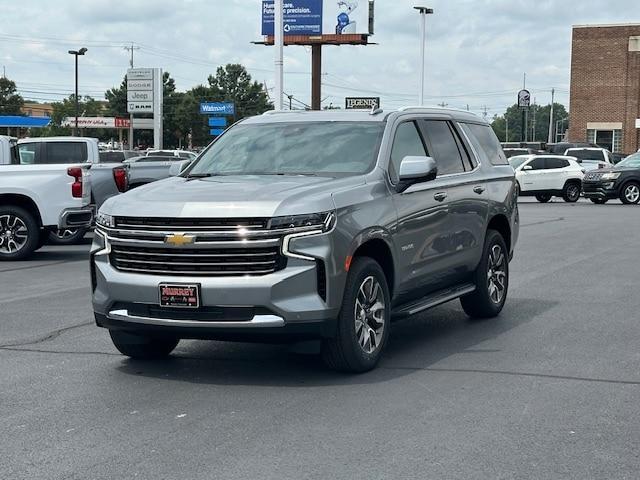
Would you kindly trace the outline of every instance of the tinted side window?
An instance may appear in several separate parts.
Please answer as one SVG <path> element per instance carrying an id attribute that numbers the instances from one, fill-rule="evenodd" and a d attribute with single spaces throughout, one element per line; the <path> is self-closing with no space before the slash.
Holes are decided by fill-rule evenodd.
<path id="1" fill-rule="evenodd" d="M 492 128 L 488 125 L 470 124 L 463 124 L 463 127 L 475 149 L 483 162 L 489 162 L 494 165 L 507 165 L 508 161 L 496 136 Z"/>
<path id="2" fill-rule="evenodd" d="M 18 145 L 18 149 L 19 163 L 23 165 L 29 165 L 34 164 L 41 163 L 40 147 L 40 143 L 25 143 Z"/>
<path id="3" fill-rule="evenodd" d="M 535 158 L 526 165 L 533 167 L 531 168 L 534 170 L 542 170 L 546 168 L 546 163 L 545 158 Z"/>
<path id="4" fill-rule="evenodd" d="M 569 166 L 569 162 L 567 160 L 556 158 L 546 158 L 546 168 L 549 169 L 560 169 Z"/>
<path id="5" fill-rule="evenodd" d="M 87 161 L 87 147 L 85 143 L 75 142 L 52 142 L 46 144 L 47 157 L 44 163 L 53 164 L 66 164 L 83 163 Z"/>
<path id="6" fill-rule="evenodd" d="M 427 154 L 422 140 L 414 122 L 406 122 L 399 125 L 396 131 L 391 151 L 390 174 L 391 178 L 394 183 L 398 181 L 398 174 L 400 163 L 405 156 L 426 156 Z"/>
<path id="7" fill-rule="evenodd" d="M 118 163 L 124 160 L 125 156 L 123 152 L 100 152 L 99 155 L 100 159 L 100 163 Z"/>
<path id="8" fill-rule="evenodd" d="M 423 122 L 428 139 L 431 155 L 435 160 L 438 167 L 438 176 L 443 175 L 461 173 L 465 171 L 461 154 L 453 131 L 447 121 L 428 120 Z"/>

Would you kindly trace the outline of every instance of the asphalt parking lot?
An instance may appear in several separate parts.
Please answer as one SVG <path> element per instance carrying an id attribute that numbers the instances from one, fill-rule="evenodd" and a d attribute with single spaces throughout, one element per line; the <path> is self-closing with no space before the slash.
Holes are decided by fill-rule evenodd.
<path id="1" fill-rule="evenodd" d="M 526 200 L 521 205 L 521 232 L 512 269 L 508 302 L 500 318 L 480 323 L 469 322 L 456 301 L 394 326 L 387 354 L 376 371 L 355 377 L 328 372 L 316 358 L 294 354 L 280 346 L 183 341 L 169 360 L 153 363 L 130 361 L 116 352 L 105 330 L 94 327 L 89 299 L 88 246 L 43 248 L 31 261 L 0 264 L 0 477 L 7 479 L 116 479 L 309 478 L 566 479 L 637 479 L 640 468 L 640 371 L 640 304 L 639 207 L 611 203 L 600 207 L 589 202 L 540 204 Z"/>

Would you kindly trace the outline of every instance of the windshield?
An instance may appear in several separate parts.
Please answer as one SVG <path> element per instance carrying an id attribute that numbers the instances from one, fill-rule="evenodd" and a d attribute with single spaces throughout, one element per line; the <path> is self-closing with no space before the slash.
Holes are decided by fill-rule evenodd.
<path id="1" fill-rule="evenodd" d="M 529 156 L 517 156 L 509 158 L 509 162 L 510 164 L 514 170 L 518 168 L 520 166 L 530 158 Z"/>
<path id="2" fill-rule="evenodd" d="M 293 175 L 345 176 L 366 173 L 374 167 L 384 126 L 383 122 L 356 123 L 352 122 L 300 122 L 296 123 L 284 123 L 239 125 L 230 129 L 199 157 L 188 175 Z"/>
<path id="3" fill-rule="evenodd" d="M 625 167 L 640 168 L 640 153 L 636 153 L 636 154 L 631 155 L 620 162 L 615 166 L 617 167 Z"/>

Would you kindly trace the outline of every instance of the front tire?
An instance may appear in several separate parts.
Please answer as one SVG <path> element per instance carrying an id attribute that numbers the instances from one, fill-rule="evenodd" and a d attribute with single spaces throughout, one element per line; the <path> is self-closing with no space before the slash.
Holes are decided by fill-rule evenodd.
<path id="1" fill-rule="evenodd" d="M 463 310 L 472 318 L 491 318 L 497 316 L 501 311 L 507 298 L 509 279 L 509 271 L 508 250 L 505 242 L 501 234 L 494 230 L 488 230 L 483 251 L 483 256 L 474 274 L 476 290 L 460 299 Z"/>
<path id="2" fill-rule="evenodd" d="M 581 185 L 576 182 L 569 182 L 564 187 L 562 196 L 564 201 L 568 203 L 574 203 L 578 201 L 580 197 L 581 189 Z"/>
<path id="3" fill-rule="evenodd" d="M 28 211 L 20 207 L 11 205 L 7 206 L 0 206 L 0 260 L 7 260 L 12 261 L 21 260 L 32 254 L 38 247 L 40 240 L 40 230 L 37 222 L 33 215 Z"/>
<path id="4" fill-rule="evenodd" d="M 329 368 L 342 372 L 359 373 L 369 371 L 377 365 L 386 344 L 389 333 L 391 301 L 386 277 L 380 265 L 369 257 L 358 257 L 352 261 L 347 280 L 342 305 L 338 319 L 337 332 L 335 337 L 324 340 L 322 348 L 322 359 Z"/>
<path id="5" fill-rule="evenodd" d="M 636 182 L 632 181 L 623 185 L 620 195 L 620 200 L 625 204 L 637 204 L 640 200 L 640 185 Z"/>
<path id="6" fill-rule="evenodd" d="M 117 330 L 110 330 L 109 332 L 114 345 L 120 353 L 129 357 L 136 359 L 157 359 L 167 357 L 175 348 L 179 344 L 179 339 L 173 338 L 160 338 L 134 334 L 129 333 Z"/>
<path id="7" fill-rule="evenodd" d="M 550 201 L 552 197 L 552 195 L 548 194 L 536 194 L 535 197 L 539 203 L 546 203 Z"/>

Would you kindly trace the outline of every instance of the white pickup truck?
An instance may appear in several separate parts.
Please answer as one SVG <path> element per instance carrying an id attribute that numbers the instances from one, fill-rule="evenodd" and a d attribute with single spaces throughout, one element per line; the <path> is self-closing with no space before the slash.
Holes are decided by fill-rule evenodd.
<path id="1" fill-rule="evenodd" d="M 70 149 L 85 149 L 87 144 L 70 140 L 48 142 L 41 140 L 37 142 L 20 140 L 10 137 L 0 136 L 0 260 L 19 260 L 27 257 L 44 244 L 49 232 L 69 228 L 86 228 L 91 225 L 93 214 L 91 198 L 90 164 L 79 162 L 73 164 L 54 161 L 57 156 L 66 155 Z M 36 162 L 37 157 L 42 158 L 44 150 L 51 162 Z"/>

